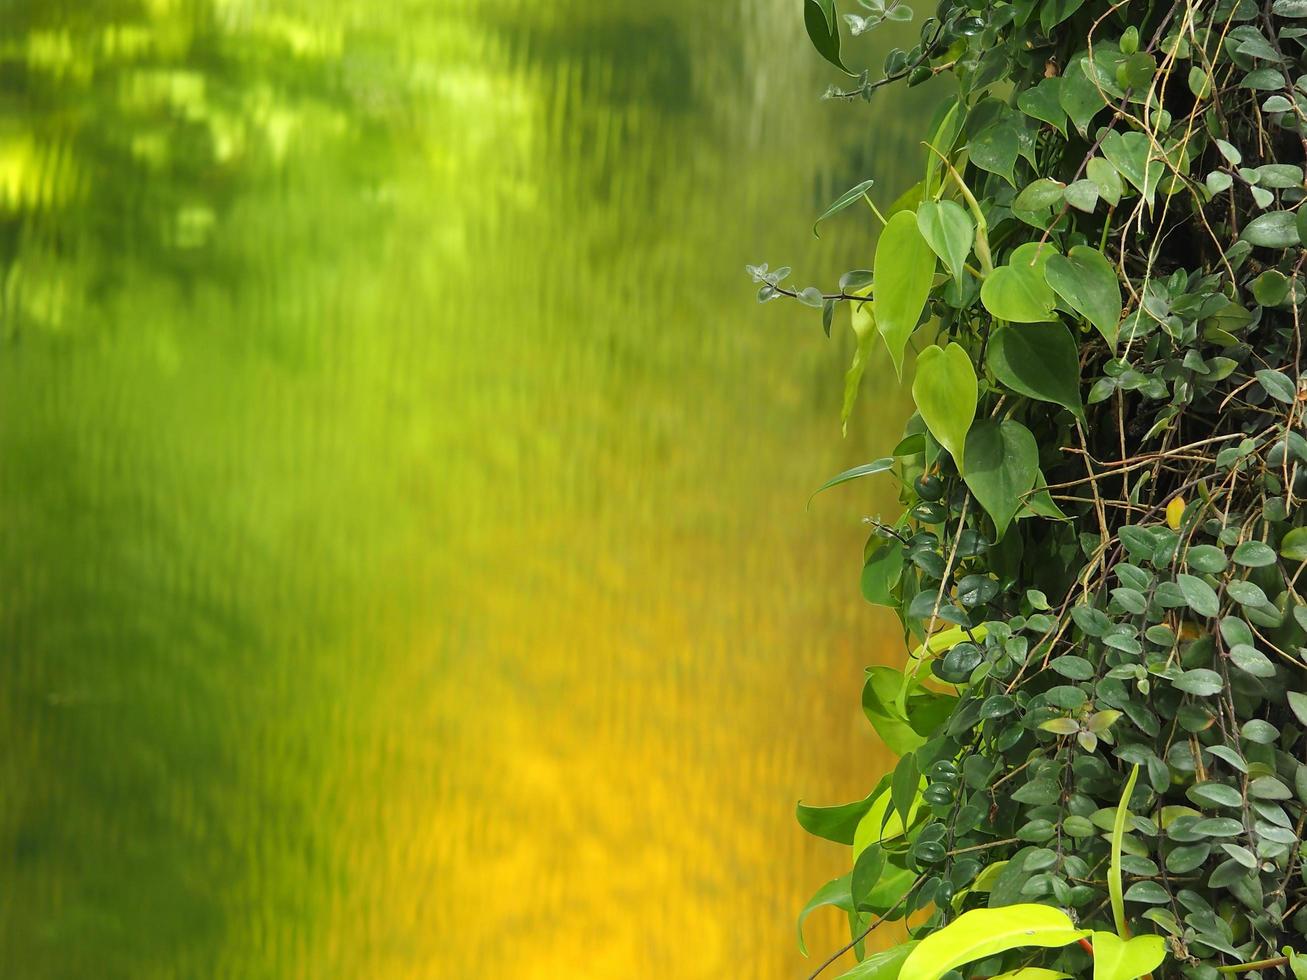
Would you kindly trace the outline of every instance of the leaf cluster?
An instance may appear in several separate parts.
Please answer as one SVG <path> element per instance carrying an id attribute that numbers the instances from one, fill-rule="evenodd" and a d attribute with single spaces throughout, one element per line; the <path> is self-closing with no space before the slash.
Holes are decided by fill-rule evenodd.
<path id="1" fill-rule="evenodd" d="M 835 291 L 791 290 L 762 267 L 760 301 L 789 295 L 821 309 L 826 332 L 846 306 L 859 348 L 845 388 L 845 420 L 876 344 L 910 385 L 916 409 L 892 455 L 833 477 L 822 490 L 881 473 L 896 479 L 903 513 L 875 523 L 863 555 L 862 595 L 899 613 L 910 653 L 903 668 L 869 668 L 861 700 L 868 720 L 901 760 L 861 802 L 798 809 L 807 830 L 852 848 L 851 869 L 813 899 L 846 910 L 856 942 L 879 922 L 918 914 L 915 945 L 863 960 L 848 977 L 926 976 L 909 969 L 927 943 L 954 950 L 969 915 L 1053 906 L 1085 940 L 987 949 L 930 975 L 931 980 L 974 960 L 967 975 L 1043 972 L 1215 979 L 1223 972 L 1300 973 L 1307 908 L 1302 832 L 1307 820 L 1307 531 L 1302 324 L 1307 235 L 1307 4 L 1298 0 L 942 0 L 911 51 L 891 52 L 880 78 L 847 67 L 834 0 L 805 0 L 805 25 L 820 54 L 858 82 L 845 96 L 869 97 L 890 82 L 948 76 L 954 88 L 925 131 L 921 179 L 881 211 L 866 180 L 833 204 L 823 220 L 865 202 L 883 227 L 871 270 L 849 270 Z M 1120 952 L 1132 935 L 1158 937 L 1165 960 Z"/>

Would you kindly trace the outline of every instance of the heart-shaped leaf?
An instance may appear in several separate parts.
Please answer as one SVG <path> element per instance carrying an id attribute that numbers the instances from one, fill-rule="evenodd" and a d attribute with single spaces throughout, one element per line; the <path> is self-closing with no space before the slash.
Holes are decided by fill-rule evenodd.
<path id="1" fill-rule="evenodd" d="M 995 269 L 985 280 L 981 289 L 981 300 L 986 309 L 996 318 L 1011 322 L 1036 323 L 1051 320 L 1056 303 L 1056 296 L 1045 279 L 1045 268 L 1056 252 L 1050 244 L 1026 243 L 1014 250 L 1007 264 Z"/>
<path id="2" fill-rule="evenodd" d="M 1101 252 L 1087 245 L 1073 247 L 1067 256 L 1053 255 L 1048 259 L 1045 270 L 1047 282 L 1062 300 L 1096 327 L 1114 350 L 1123 307 L 1120 283 L 1115 270 Z"/>
<path id="3" fill-rule="evenodd" d="M 1113 932 L 1095 931 L 1092 935 L 1094 965 L 1093 980 L 1132 980 L 1150 973 L 1162 963 L 1166 955 L 1166 945 L 1163 937 L 1154 935 L 1139 936 L 1126 941 Z"/>
<path id="4" fill-rule="evenodd" d="M 913 397 L 923 420 L 932 435 L 953 457 L 959 469 L 964 471 L 964 454 L 968 431 L 974 418 L 978 396 L 978 383 L 973 365 L 965 349 L 953 342 L 944 349 L 932 344 L 918 356 L 917 370 L 912 389 Z"/>
<path id="5" fill-rule="evenodd" d="M 932 250 L 943 262 L 954 279 L 961 280 L 964 273 L 964 264 L 971 251 L 975 236 L 975 225 L 971 217 L 963 207 L 955 201 L 944 200 L 939 202 L 925 201 L 917 209 L 917 219 L 918 229 Z"/>
<path id="6" fill-rule="evenodd" d="M 1040 323 L 1002 326 L 991 335 L 985 362 L 997 379 L 1007 387 L 1020 394 L 1061 405 L 1082 417 L 1078 348 L 1074 339 L 1065 326 L 1059 323 Z"/>
<path id="7" fill-rule="evenodd" d="M 908 339 L 916 327 L 930 292 L 936 265 L 935 254 L 919 229 L 916 214 L 912 211 L 900 211 L 889 219 L 878 241 L 873 266 L 873 315 L 900 379 L 902 375 L 903 352 Z"/>
<path id="8" fill-rule="evenodd" d="M 1138 132 L 1120 133 L 1113 131 L 1102 140 L 1101 148 L 1104 155 L 1120 173 L 1142 194 L 1151 210 L 1156 188 L 1165 170 L 1165 163 L 1153 156 L 1153 146 L 1148 136 Z"/>
<path id="9" fill-rule="evenodd" d="M 1039 472 L 1037 443 L 1032 433 L 1021 423 L 1011 420 L 1000 422 L 985 420 L 971 427 L 966 444 L 967 465 L 964 474 L 965 482 L 980 504 L 994 521 L 997 533 L 1001 537 L 1024 502 L 1024 497 L 1033 489 Z"/>

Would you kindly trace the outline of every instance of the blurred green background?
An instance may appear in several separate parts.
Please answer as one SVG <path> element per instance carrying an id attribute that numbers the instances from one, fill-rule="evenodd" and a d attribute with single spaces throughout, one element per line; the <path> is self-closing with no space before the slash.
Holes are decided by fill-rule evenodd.
<path id="1" fill-rule="evenodd" d="M 873 371 L 848 440 L 839 439 L 838 400 L 850 349 L 846 319 L 824 340 L 815 312 L 789 304 L 754 305 L 744 263 L 793 264 L 800 286 L 866 263 L 874 228 L 864 211 L 846 213 L 813 240 L 811 218 L 850 184 L 874 175 L 883 201 L 904 188 L 925 111 L 901 92 L 869 107 L 818 101 L 830 77 L 805 41 L 798 0 L 719 4 L 690 0 L 1 0 L 0 14 L 0 976 L 19 978 L 786 978 L 800 973 L 793 918 L 808 894 L 847 863 L 793 824 L 793 803 L 860 797 L 886 762 L 856 704 L 862 666 L 893 654 L 893 630 L 856 596 L 861 516 L 880 507 L 873 488 L 805 501 L 819 481 L 890 446 L 901 410 L 895 384 Z M 813 950 L 833 947 L 843 927 L 835 914 L 814 916 Z M 855 59 L 877 64 L 883 54 L 855 42 Z"/>

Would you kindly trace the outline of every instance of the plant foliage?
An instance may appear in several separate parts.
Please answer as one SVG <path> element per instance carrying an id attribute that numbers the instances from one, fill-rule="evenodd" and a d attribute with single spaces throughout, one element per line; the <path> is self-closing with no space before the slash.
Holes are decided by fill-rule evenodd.
<path id="1" fill-rule="evenodd" d="M 903 669 L 869 668 L 861 702 L 870 723 L 901 760 L 862 801 L 832 808 L 798 807 L 806 830 L 852 848 L 850 869 L 813 900 L 847 910 L 856 944 L 879 922 L 915 915 L 912 943 L 862 960 L 845 976 L 929 980 L 951 975 L 1122 980 L 1256 971 L 1304 976 L 1307 889 L 1302 832 L 1307 819 L 1307 553 L 1302 306 L 1307 258 L 1307 1 L 1291 0 L 942 0 L 911 51 L 891 50 L 881 78 L 855 69 L 840 36 L 911 18 L 907 3 L 861 0 L 863 12 L 841 14 L 832 0 L 804 0 L 805 24 L 819 52 L 855 82 L 832 96 L 865 99 L 889 82 L 947 77 L 953 90 L 923 134 L 922 178 L 881 214 L 864 180 L 822 217 L 866 201 L 884 227 L 871 270 L 850 270 L 834 291 L 785 287 L 789 272 L 751 268 L 763 302 L 786 294 L 821 309 L 827 333 L 839 308 L 850 306 L 859 350 L 846 385 L 845 418 L 877 336 L 917 406 L 893 455 L 839 475 L 826 488 L 878 473 L 896 478 L 904 513 L 874 526 L 860 580 L 865 599 L 897 610 L 911 651 Z"/>

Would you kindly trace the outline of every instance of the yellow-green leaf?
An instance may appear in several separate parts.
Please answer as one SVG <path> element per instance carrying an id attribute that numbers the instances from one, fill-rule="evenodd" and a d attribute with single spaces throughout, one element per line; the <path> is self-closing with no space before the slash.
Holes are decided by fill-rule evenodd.
<path id="1" fill-rule="evenodd" d="M 893 980 L 898 976 L 903 962 L 918 943 L 908 942 L 877 953 L 870 954 L 866 958 L 846 972 L 840 975 L 836 980 Z M 1024 980 L 1040 980 L 1040 978 L 1024 978 Z"/>
<path id="2" fill-rule="evenodd" d="M 1088 930 L 1079 930 L 1065 913 L 1049 906 L 1034 904 L 1019 904 L 994 908 L 975 909 L 964 913 L 948 925 L 932 933 L 920 942 L 904 962 L 898 980 L 937 980 L 949 971 L 969 962 L 1020 947 L 1062 947 L 1090 934 Z"/>
<path id="3" fill-rule="evenodd" d="M 1109 896 L 1117 930 L 1128 937 L 1129 933 L 1124 907 L 1122 880 L 1121 854 L 1130 799 L 1138 777 L 1139 765 L 1134 764 L 1128 777 L 1116 812 L 1111 835 L 1108 878 Z"/>
<path id="4" fill-rule="evenodd" d="M 1044 968 L 1026 967 L 1010 971 L 995 976 L 990 980 L 1063 980 L 1071 975 L 1057 971 Z"/>
<path id="5" fill-rule="evenodd" d="M 851 325 L 857 341 L 852 361 L 845 375 L 845 382 L 841 416 L 842 433 L 847 434 L 847 425 L 857 399 L 863 375 L 871 356 L 871 352 L 876 334 L 871 301 L 865 302 L 851 302 Z"/>
<path id="6" fill-rule="evenodd" d="M 978 383 L 974 368 L 965 349 L 951 342 L 945 349 L 932 345 L 919 354 L 916 376 L 913 383 L 913 396 L 922 418 L 933 437 L 952 455 L 960 470 L 964 470 L 964 451 L 967 435 L 975 415 L 978 396 Z"/>
<path id="7" fill-rule="evenodd" d="M 975 224 L 971 217 L 961 205 L 951 199 L 937 202 L 925 201 L 920 204 L 916 213 L 918 229 L 932 250 L 943 262 L 954 279 L 961 280 L 964 274 L 964 264 L 972 249 L 975 238 Z"/>
<path id="8" fill-rule="evenodd" d="M 996 268 L 983 282 L 981 292 L 982 305 L 996 318 L 1010 322 L 1033 323 L 1051 321 L 1057 298 L 1045 278 L 1045 265 L 1056 254 L 1052 246 L 1030 242 L 1015 249 L 1006 265 Z"/>
<path id="9" fill-rule="evenodd" d="M 874 295 L 872 315 L 889 352 L 898 376 L 902 377 L 903 352 L 908 339 L 916 328 L 930 292 L 936 265 L 935 255 L 919 229 L 915 211 L 901 211 L 890 218 L 880 236 L 873 263 L 873 281 Z"/>
<path id="10" fill-rule="evenodd" d="M 1152 935 L 1136 937 L 1127 941 L 1114 933 L 1095 931 L 1092 935 L 1094 965 L 1093 980 L 1134 980 L 1151 972 L 1162 963 L 1167 952 L 1164 937 Z"/>

